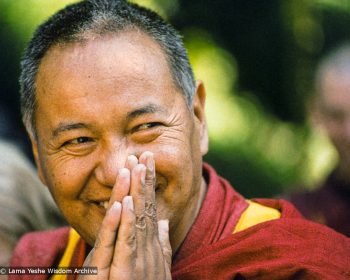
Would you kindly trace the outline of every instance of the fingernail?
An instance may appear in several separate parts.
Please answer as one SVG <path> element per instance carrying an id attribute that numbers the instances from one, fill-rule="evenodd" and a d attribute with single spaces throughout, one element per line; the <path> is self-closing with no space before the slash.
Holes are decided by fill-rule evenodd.
<path id="1" fill-rule="evenodd" d="M 131 196 L 125 196 L 123 199 L 123 203 L 128 210 L 132 211 L 134 210 L 133 199 Z"/>
<path id="2" fill-rule="evenodd" d="M 109 212 L 113 212 L 115 213 L 120 211 L 121 207 L 121 203 L 117 201 L 114 201 L 111 207 L 108 211 Z"/>
<path id="3" fill-rule="evenodd" d="M 137 157 L 134 155 L 129 155 L 127 159 L 129 161 L 133 161 L 137 163 L 138 161 Z"/>

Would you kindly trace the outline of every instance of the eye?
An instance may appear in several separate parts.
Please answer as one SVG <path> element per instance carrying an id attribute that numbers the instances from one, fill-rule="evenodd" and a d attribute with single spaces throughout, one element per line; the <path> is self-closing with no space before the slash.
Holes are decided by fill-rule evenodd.
<path id="1" fill-rule="evenodd" d="M 83 136 L 85 137 L 80 137 L 74 138 L 65 142 L 64 143 L 61 147 L 62 151 L 63 151 L 68 154 L 77 156 L 81 156 L 86 155 L 92 152 L 96 146 L 96 140 L 93 138 Z"/>
<path id="2" fill-rule="evenodd" d="M 88 137 L 80 137 L 76 138 L 72 140 L 66 141 L 63 145 L 63 146 L 72 145 L 76 145 L 88 143 L 93 141 L 92 138 Z"/>
<path id="3" fill-rule="evenodd" d="M 161 123 L 157 122 L 149 122 L 151 123 L 146 123 L 136 126 L 133 130 L 133 132 L 146 130 L 149 129 L 156 127 L 161 125 Z"/>
<path id="4" fill-rule="evenodd" d="M 147 123 L 143 123 L 134 127 L 131 131 L 131 135 L 130 135 L 132 140 L 138 143 L 148 143 L 153 141 L 159 137 L 162 133 L 164 125 L 162 123 L 158 122 L 149 122 Z"/>

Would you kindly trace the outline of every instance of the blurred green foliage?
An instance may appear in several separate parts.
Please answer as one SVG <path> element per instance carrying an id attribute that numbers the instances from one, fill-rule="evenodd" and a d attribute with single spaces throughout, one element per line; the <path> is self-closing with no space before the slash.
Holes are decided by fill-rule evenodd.
<path id="1" fill-rule="evenodd" d="M 321 131 L 310 128 L 305 113 L 305 104 L 312 89 L 312 76 L 315 63 L 323 53 L 341 41 L 349 39 L 350 25 L 350 5 L 348 0 L 272 0 L 268 1 L 252 0 L 190 0 L 134 0 L 134 2 L 150 7 L 158 12 L 174 24 L 184 36 L 196 77 L 205 82 L 207 93 L 207 115 L 210 138 L 210 151 L 205 159 L 217 168 L 218 172 L 228 179 L 240 192 L 249 197 L 256 196 L 271 196 L 285 191 L 288 186 L 299 184 L 314 186 L 329 172 L 336 160 L 336 154 Z M 9 113 L 13 128 L 19 134 L 12 138 L 16 140 L 25 134 L 19 122 L 17 77 L 19 73 L 19 58 L 21 52 L 36 26 L 55 11 L 68 3 L 77 2 L 69 0 L 50 1 L 44 0 L 0 0 L 1 93 L 0 106 L 15 108 Z"/>

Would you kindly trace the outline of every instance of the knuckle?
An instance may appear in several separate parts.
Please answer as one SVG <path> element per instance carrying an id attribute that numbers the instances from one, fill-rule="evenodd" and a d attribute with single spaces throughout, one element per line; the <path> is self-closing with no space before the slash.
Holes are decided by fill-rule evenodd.
<path id="1" fill-rule="evenodd" d="M 125 250 L 125 252 L 132 252 L 136 251 L 136 238 L 135 234 L 131 234 L 126 236 L 123 238 L 123 243 L 122 243 Z"/>
<path id="2" fill-rule="evenodd" d="M 146 217 L 142 214 L 137 216 L 136 215 L 136 220 L 135 225 L 137 229 L 141 230 L 145 230 L 146 228 Z"/>
<path id="3" fill-rule="evenodd" d="M 146 173 L 145 182 L 145 186 L 153 186 L 155 182 L 155 177 L 154 177 L 152 172 L 151 171 L 147 171 Z"/>

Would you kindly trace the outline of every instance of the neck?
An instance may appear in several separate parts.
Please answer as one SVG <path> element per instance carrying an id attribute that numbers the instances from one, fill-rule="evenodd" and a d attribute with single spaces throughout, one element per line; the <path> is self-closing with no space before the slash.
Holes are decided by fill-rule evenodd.
<path id="1" fill-rule="evenodd" d="M 188 202 L 188 203 L 196 206 L 189 209 L 191 210 L 185 212 L 183 218 L 181 219 L 180 224 L 176 226 L 176 229 L 173 235 L 177 237 L 176 239 L 171 239 L 170 241 L 172 246 L 173 256 L 174 256 L 186 237 L 187 234 L 191 228 L 201 208 L 202 204 L 204 200 L 207 189 L 207 185 L 203 177 L 202 177 L 200 189 L 198 194 L 193 200 Z M 182 221 L 190 221 L 188 222 L 181 222 Z"/>

